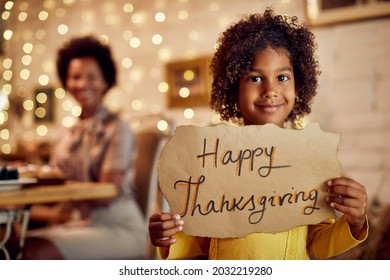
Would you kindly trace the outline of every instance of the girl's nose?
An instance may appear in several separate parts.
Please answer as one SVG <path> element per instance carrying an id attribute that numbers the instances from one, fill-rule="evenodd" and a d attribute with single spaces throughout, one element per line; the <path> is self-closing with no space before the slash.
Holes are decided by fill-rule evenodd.
<path id="1" fill-rule="evenodd" d="M 264 85 L 262 95 L 261 93 L 262 98 L 274 98 L 278 96 L 278 91 L 276 85 L 270 82 L 266 82 L 262 85 Z"/>

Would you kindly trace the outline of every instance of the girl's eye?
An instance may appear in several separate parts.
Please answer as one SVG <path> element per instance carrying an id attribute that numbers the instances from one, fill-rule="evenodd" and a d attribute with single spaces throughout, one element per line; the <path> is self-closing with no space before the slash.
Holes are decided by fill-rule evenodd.
<path id="1" fill-rule="evenodd" d="M 278 75 L 278 81 L 288 81 L 290 78 L 288 76 L 284 75 L 280 75 L 279 77 Z"/>
<path id="2" fill-rule="evenodd" d="M 248 79 L 249 82 L 254 83 L 258 83 L 262 81 L 261 77 L 259 76 L 249 76 Z"/>

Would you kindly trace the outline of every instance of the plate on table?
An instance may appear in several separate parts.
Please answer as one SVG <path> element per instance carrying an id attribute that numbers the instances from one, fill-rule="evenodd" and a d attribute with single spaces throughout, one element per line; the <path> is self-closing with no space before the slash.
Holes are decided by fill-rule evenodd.
<path id="1" fill-rule="evenodd" d="M 37 179 L 35 178 L 19 178 L 21 179 L 13 180 L 0 180 L 0 191 L 4 191 L 15 190 L 20 189 L 23 185 L 28 184 L 33 184 L 37 182 Z"/>

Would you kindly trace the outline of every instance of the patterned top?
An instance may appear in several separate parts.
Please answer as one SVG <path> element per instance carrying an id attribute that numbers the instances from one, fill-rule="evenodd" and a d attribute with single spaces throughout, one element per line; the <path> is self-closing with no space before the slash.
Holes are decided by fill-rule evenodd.
<path id="1" fill-rule="evenodd" d="M 98 182 L 100 172 L 119 171 L 123 171 L 125 175 L 121 187 L 119 196 L 133 195 L 132 169 L 133 157 L 135 155 L 136 143 L 134 134 L 126 123 L 103 107 L 99 107 L 94 117 L 87 119 L 80 119 L 76 125 L 70 128 L 65 128 L 61 130 L 55 142 L 50 164 L 57 166 L 64 172 L 65 176 L 68 180 Z"/>

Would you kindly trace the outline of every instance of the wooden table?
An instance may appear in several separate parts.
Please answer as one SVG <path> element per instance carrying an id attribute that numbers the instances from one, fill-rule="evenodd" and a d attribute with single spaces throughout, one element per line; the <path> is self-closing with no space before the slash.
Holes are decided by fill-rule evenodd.
<path id="1" fill-rule="evenodd" d="M 6 242 L 9 240 L 12 228 L 12 224 L 21 213 L 22 219 L 22 223 L 20 240 L 19 244 L 21 249 L 23 248 L 25 236 L 27 230 L 29 218 L 29 212 L 31 205 L 36 204 L 63 202 L 69 201 L 90 200 L 108 198 L 114 197 L 117 193 L 117 189 L 114 184 L 110 183 L 81 182 L 58 185 L 52 185 L 25 187 L 16 190 L 0 191 L 0 213 L 5 214 L 5 217 L 0 215 L 0 223 L 6 224 L 5 232 L 2 240 L 0 240 L 0 249 L 4 254 L 6 259 L 9 259 L 9 254 L 5 247 Z"/>
<path id="2" fill-rule="evenodd" d="M 35 204 L 59 202 L 96 199 L 105 198 L 109 198 L 115 196 L 117 192 L 115 185 L 111 183 L 79 182 L 75 183 L 71 183 L 60 185 L 54 185 L 40 186 L 26 187 L 16 190 L 4 191 L 0 191 L 0 208 L 10 207 L 17 205 L 30 205 Z"/>

